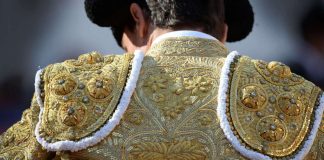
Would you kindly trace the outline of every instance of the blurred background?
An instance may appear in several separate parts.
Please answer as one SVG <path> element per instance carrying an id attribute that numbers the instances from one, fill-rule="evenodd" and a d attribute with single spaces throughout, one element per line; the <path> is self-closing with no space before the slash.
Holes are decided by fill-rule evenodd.
<path id="1" fill-rule="evenodd" d="M 109 28 L 100 28 L 93 24 L 87 19 L 82 0 L 75 1 L 57 0 L 0 0 L 0 113 L 0 133 L 19 120 L 23 111 L 29 107 L 34 90 L 34 77 L 39 66 L 44 67 L 51 63 L 60 62 L 66 59 L 77 58 L 80 54 L 95 50 L 107 54 L 122 54 L 123 50 L 119 48 L 112 36 Z M 324 10 L 324 0 L 250 0 L 254 8 L 255 16 L 255 21 L 254 30 L 248 38 L 239 42 L 226 44 L 232 50 L 237 50 L 241 53 L 259 59 L 270 61 L 274 60 L 284 62 L 292 67 L 292 70 L 304 76 L 324 88 L 324 30 Z"/>

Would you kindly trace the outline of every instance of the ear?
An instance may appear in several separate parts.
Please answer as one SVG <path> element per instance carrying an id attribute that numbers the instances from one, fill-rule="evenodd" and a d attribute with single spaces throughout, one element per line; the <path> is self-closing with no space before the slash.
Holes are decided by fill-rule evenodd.
<path id="1" fill-rule="evenodd" d="M 224 23 L 224 25 L 222 26 L 224 26 L 223 30 L 223 34 L 220 40 L 220 43 L 221 41 L 224 45 L 225 44 L 227 40 L 228 30 L 228 25 Z"/>
<path id="2" fill-rule="evenodd" d="M 135 29 L 138 34 L 138 35 L 140 38 L 144 38 L 146 36 L 148 28 L 148 25 L 145 18 L 143 11 L 139 5 L 135 3 L 132 3 L 130 7 L 130 12 L 134 21 L 135 21 Z"/>

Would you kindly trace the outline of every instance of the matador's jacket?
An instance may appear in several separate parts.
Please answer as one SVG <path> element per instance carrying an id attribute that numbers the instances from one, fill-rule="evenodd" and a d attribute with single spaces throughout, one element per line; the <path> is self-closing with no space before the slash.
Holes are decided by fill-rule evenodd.
<path id="1" fill-rule="evenodd" d="M 321 90 L 310 82 L 290 71 L 289 67 L 279 62 L 268 62 L 252 59 L 227 50 L 219 41 L 207 39 L 190 37 L 167 38 L 155 45 L 145 54 L 140 53 L 104 56 L 96 52 L 82 55 L 77 59 L 50 65 L 37 73 L 35 85 L 35 94 L 30 107 L 24 112 L 21 120 L 0 136 L 0 160 L 37 160 L 42 159 L 69 160 L 198 160 L 253 159 L 257 160 L 276 159 L 293 159 L 324 160 L 324 125 L 323 118 L 324 100 Z"/>

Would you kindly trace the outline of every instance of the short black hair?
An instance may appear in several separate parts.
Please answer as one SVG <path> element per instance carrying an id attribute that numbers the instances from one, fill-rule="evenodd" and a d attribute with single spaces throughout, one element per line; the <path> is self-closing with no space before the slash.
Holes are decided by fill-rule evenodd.
<path id="1" fill-rule="evenodd" d="M 151 12 L 151 19 L 154 24 L 155 25 L 160 28 L 176 29 L 180 29 L 186 27 L 191 27 L 195 28 L 202 27 L 203 31 L 214 36 L 219 38 L 221 34 L 222 30 L 220 25 L 224 25 L 225 13 L 224 4 L 223 0 L 147 0 L 147 3 Z"/>
<path id="2" fill-rule="evenodd" d="M 241 1 L 233 0 L 85 0 L 85 7 L 87 14 L 91 21 L 100 26 L 107 27 L 111 27 L 114 36 L 120 46 L 123 32 L 125 28 L 132 30 L 135 24 L 130 12 L 130 5 L 133 3 L 137 3 L 142 9 L 146 17 L 157 27 L 177 30 L 190 27 L 196 28 L 202 28 L 204 32 L 212 35 L 218 38 L 222 35 L 223 30 L 222 26 L 225 22 L 229 25 L 228 41 L 237 41 L 243 39 L 251 32 L 254 21 L 254 16 L 252 8 L 248 0 L 239 0 Z"/>
<path id="3" fill-rule="evenodd" d="M 111 27 L 113 35 L 117 42 L 120 47 L 123 33 L 125 28 L 132 30 L 135 25 L 135 22 L 132 17 L 130 11 L 130 6 L 132 3 L 136 3 L 141 7 L 144 12 L 145 15 L 149 16 L 149 10 L 147 4 L 145 0 L 85 0 L 85 8 L 87 15 L 92 22 L 102 27 Z"/>
<path id="4" fill-rule="evenodd" d="M 311 8 L 302 20 L 300 25 L 301 33 L 303 37 L 306 41 L 310 41 L 313 38 L 319 36 L 323 36 L 324 34 L 324 3 L 315 3 L 315 5 L 311 7 Z"/>
<path id="5" fill-rule="evenodd" d="M 115 1 L 101 0 L 85 0 L 85 6 L 88 17 L 95 23 L 100 26 L 112 27 L 112 32 L 117 42 L 121 47 L 121 42 L 122 34 L 125 28 L 132 30 L 135 24 L 135 23 L 130 14 L 129 8 L 132 3 L 137 3 L 141 7 L 145 14 L 153 24 L 160 28 L 179 29 L 183 27 L 203 27 L 204 32 L 217 36 L 221 34 L 216 30 L 218 29 L 217 25 L 224 23 L 224 7 L 223 0 L 145 0 L 119 0 Z"/>

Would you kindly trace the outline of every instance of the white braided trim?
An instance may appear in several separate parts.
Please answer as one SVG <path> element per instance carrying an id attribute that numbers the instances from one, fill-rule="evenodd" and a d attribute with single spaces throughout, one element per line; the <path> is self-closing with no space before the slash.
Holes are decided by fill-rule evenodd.
<path id="1" fill-rule="evenodd" d="M 41 83 L 41 77 L 40 77 L 43 71 L 43 69 L 39 69 L 36 74 L 35 79 L 35 84 L 34 82 L 35 89 L 35 93 L 37 102 L 41 108 L 43 108 L 43 104 L 41 96 L 41 91 L 40 87 Z"/>
<path id="2" fill-rule="evenodd" d="M 123 115 L 127 109 L 131 99 L 131 97 L 136 87 L 137 82 L 140 72 L 142 64 L 144 58 L 144 54 L 141 50 L 136 50 L 134 54 L 135 54 L 133 61 L 132 68 L 130 75 L 128 79 L 120 100 L 120 103 L 118 104 L 116 109 L 112 116 L 112 118 L 108 120 L 106 124 L 91 136 L 82 139 L 78 141 L 60 141 L 53 143 L 48 143 L 39 135 L 39 131 L 42 118 L 43 110 L 43 103 L 41 98 L 39 89 L 40 81 L 40 75 L 42 70 L 38 71 L 36 75 L 35 82 L 35 86 L 37 101 L 40 107 L 39 121 L 36 126 L 35 131 L 36 139 L 43 147 L 49 151 L 71 151 L 73 152 L 81 150 L 94 145 L 98 143 L 111 133 L 115 127 L 119 124 L 121 119 Z"/>
<path id="3" fill-rule="evenodd" d="M 239 55 L 236 51 L 232 51 L 227 57 L 224 63 L 223 67 L 221 71 L 220 82 L 218 94 L 218 99 L 217 114 L 219 118 L 221 127 L 226 137 L 237 151 L 247 158 L 254 160 L 271 160 L 270 157 L 261 153 L 248 149 L 241 144 L 231 129 L 226 113 L 226 105 L 227 93 L 229 90 L 230 81 L 229 83 L 230 66 L 233 62 L 235 57 Z M 311 148 L 314 141 L 322 119 L 324 108 L 324 93 L 321 97 L 320 104 L 315 112 L 315 119 L 313 127 L 310 133 L 301 150 L 295 155 L 294 160 L 301 160 L 307 155 Z"/>
<path id="4" fill-rule="evenodd" d="M 232 51 L 227 57 L 222 68 L 221 72 L 219 89 L 218 94 L 218 99 L 217 114 L 219 118 L 220 122 L 220 125 L 226 137 L 237 151 L 241 153 L 244 156 L 250 159 L 257 160 L 271 160 L 271 158 L 267 156 L 257 152 L 246 149 L 244 146 L 240 144 L 239 140 L 237 138 L 234 134 L 230 127 L 230 125 L 226 115 L 226 103 L 227 93 L 229 88 L 230 82 L 229 83 L 230 66 L 233 62 L 235 57 L 239 55 L 237 51 Z"/>
<path id="5" fill-rule="evenodd" d="M 319 128 L 321 123 L 324 110 L 324 94 L 322 94 L 320 98 L 320 102 L 318 108 L 314 111 L 315 113 L 315 118 L 314 122 L 313 127 L 310 132 L 308 138 L 304 143 L 303 147 L 301 149 L 295 156 L 294 160 L 303 160 L 305 157 L 309 152 L 313 144 L 317 134 Z"/>

